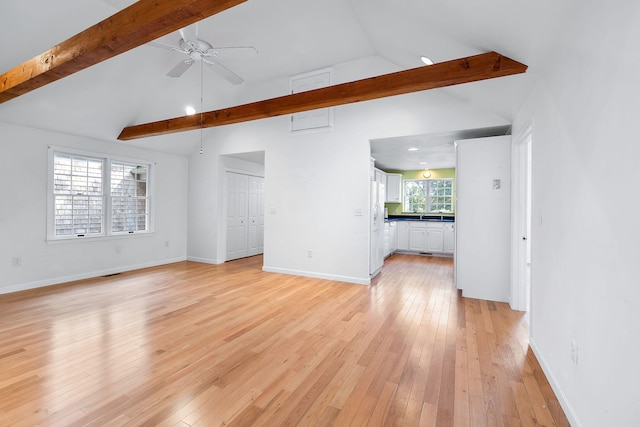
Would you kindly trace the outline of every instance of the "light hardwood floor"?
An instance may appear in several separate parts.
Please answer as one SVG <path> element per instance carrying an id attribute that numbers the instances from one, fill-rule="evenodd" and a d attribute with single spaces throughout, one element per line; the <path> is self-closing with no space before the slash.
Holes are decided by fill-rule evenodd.
<path id="1" fill-rule="evenodd" d="M 528 336 L 522 313 L 511 311 L 507 304 L 462 298 L 453 285 L 453 262 L 448 259 L 393 254 L 370 287 L 261 272 L 262 257 L 253 257 L 217 266 L 185 262 L 47 288 L 0 296 L 0 426 L 33 426 L 138 425 L 161 426 L 295 426 L 300 425 L 375 426 L 569 426 L 566 418 L 526 341 Z"/>

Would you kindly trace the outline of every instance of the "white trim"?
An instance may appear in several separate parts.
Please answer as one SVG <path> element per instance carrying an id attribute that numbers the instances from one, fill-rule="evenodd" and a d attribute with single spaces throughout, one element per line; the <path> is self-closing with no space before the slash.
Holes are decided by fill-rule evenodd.
<path id="1" fill-rule="evenodd" d="M 364 279 L 346 276 L 337 275 L 322 273 L 306 271 L 287 269 L 267 266 L 263 266 L 261 271 L 267 272 L 291 275 L 315 278 L 350 283 L 361 285 L 370 285 L 371 279 Z"/>
<path id="2" fill-rule="evenodd" d="M 525 292 L 527 287 L 526 282 L 526 271 L 522 267 L 526 262 L 526 246 L 523 253 L 522 236 L 527 235 L 528 242 L 524 244 L 530 244 L 531 235 L 527 231 L 527 224 L 523 223 L 527 209 L 531 214 L 531 206 L 528 206 L 527 200 L 528 170 L 531 159 L 528 159 L 528 145 L 533 143 L 533 119 L 512 138 L 512 155 L 511 166 L 513 171 L 512 176 L 511 207 L 512 211 L 511 222 L 511 251 L 510 294 L 509 299 L 510 307 L 514 310 L 527 312 L 527 320 L 531 309 L 531 288 L 528 296 Z M 526 309 L 529 304 L 529 311 Z M 529 282 L 531 287 L 531 278 Z"/>
<path id="3" fill-rule="evenodd" d="M 188 256 L 186 260 L 196 262 L 202 263 L 211 264 L 217 265 L 222 264 L 225 262 L 224 260 L 216 259 L 205 258 Z"/>
<path id="4" fill-rule="evenodd" d="M 50 245 L 69 244 L 91 241 L 95 242 L 98 241 L 119 240 L 123 240 L 133 238 L 152 237 L 156 235 L 156 232 L 136 232 L 132 233 L 117 233 L 109 235 L 90 236 L 84 237 L 63 238 L 53 239 L 46 240 L 46 244 Z"/>
<path id="5" fill-rule="evenodd" d="M 152 267 L 185 261 L 186 256 L 168 259 L 133 265 L 116 267 L 97 271 L 53 278 L 38 281 L 6 286 L 0 286 L 0 294 L 5 294 L 38 288 L 62 284 L 74 281 L 99 277 L 107 275 L 142 269 Z"/>
<path id="6" fill-rule="evenodd" d="M 227 172 L 256 177 L 264 178 L 264 173 L 260 174 L 260 173 L 245 171 L 247 170 L 237 169 L 225 167 L 224 170 L 225 174 Z"/>
<path id="7" fill-rule="evenodd" d="M 530 337 L 530 346 L 551 386 L 560 404 L 566 415 L 571 426 L 576 427 L 582 427 L 583 425 L 573 407 L 557 381 L 553 373 L 536 344 L 534 338 Z"/>
<path id="8" fill-rule="evenodd" d="M 144 160 L 100 152 L 95 152 L 53 145 L 49 145 L 47 156 L 48 165 L 47 184 L 46 243 L 73 242 L 91 240 L 99 240 L 116 237 L 126 237 L 136 235 L 152 235 L 155 231 L 155 169 L 158 163 L 148 160 Z M 54 153 L 74 155 L 102 160 L 103 164 L 103 197 L 104 212 L 102 219 L 102 233 L 83 236 L 71 235 L 55 236 L 54 213 Z M 111 166 L 112 162 L 141 164 L 146 166 L 148 171 L 147 182 L 147 193 L 148 207 L 147 229 L 142 231 L 126 232 L 111 232 L 112 225 Z"/>

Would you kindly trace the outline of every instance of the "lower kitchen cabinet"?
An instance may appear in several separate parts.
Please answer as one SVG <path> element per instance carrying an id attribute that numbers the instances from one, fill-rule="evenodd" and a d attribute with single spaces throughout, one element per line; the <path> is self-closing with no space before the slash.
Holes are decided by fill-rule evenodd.
<path id="1" fill-rule="evenodd" d="M 423 253 L 453 255 L 454 251 L 455 231 L 455 224 L 451 222 L 439 222 L 402 220 L 395 222 L 388 222 L 391 224 L 397 224 L 397 237 L 390 227 L 389 236 L 390 248 L 393 248 L 393 242 L 397 241 L 396 249 L 390 249 L 390 253 L 396 251 Z"/>
<path id="2" fill-rule="evenodd" d="M 455 245 L 455 223 L 447 223 L 443 225 L 443 236 L 444 254 L 453 254 Z"/>
<path id="3" fill-rule="evenodd" d="M 390 221 L 389 224 L 390 228 L 389 239 L 390 249 L 390 253 L 394 253 L 397 249 L 398 243 L 398 235 L 397 231 L 398 227 L 398 223 L 395 221 Z"/>
<path id="4" fill-rule="evenodd" d="M 417 252 L 426 252 L 426 222 L 410 221 L 409 226 L 409 250 Z"/>
<path id="5" fill-rule="evenodd" d="M 385 258 L 389 256 L 397 250 L 398 243 L 397 222 L 395 221 L 385 221 L 384 228 L 384 241 L 384 254 Z"/>
<path id="6" fill-rule="evenodd" d="M 427 223 L 426 232 L 426 252 L 433 253 L 442 253 L 444 248 L 442 223 Z"/>
<path id="7" fill-rule="evenodd" d="M 397 228 L 397 250 L 402 251 L 409 251 L 409 221 L 399 221 Z"/>
<path id="8" fill-rule="evenodd" d="M 389 256 L 391 252 L 390 245 L 390 223 L 385 221 L 384 226 L 383 234 L 383 238 L 384 258 L 388 257 Z"/>

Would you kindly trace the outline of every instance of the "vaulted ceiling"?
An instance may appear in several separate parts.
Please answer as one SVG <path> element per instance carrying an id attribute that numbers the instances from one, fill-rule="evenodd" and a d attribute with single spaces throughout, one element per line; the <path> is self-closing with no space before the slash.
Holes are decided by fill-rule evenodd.
<path id="1" fill-rule="evenodd" d="M 530 66 L 527 76 L 459 86 L 440 90 L 476 108 L 480 114 L 495 115 L 495 127 L 508 125 L 532 84 L 537 64 L 545 60 L 546 45 L 555 43 L 563 22 L 574 10 L 578 0 L 562 1 L 489 0 L 482 2 L 468 2 L 460 0 L 342 0 L 252 0 L 201 21 L 198 26 L 199 37 L 218 47 L 254 46 L 260 54 L 252 56 L 221 55 L 217 59 L 245 80 L 241 85 L 233 85 L 211 70 L 204 69 L 205 110 L 229 107 L 251 98 L 251 88 L 266 82 L 325 67 L 371 57 L 388 62 L 393 70 L 401 70 L 420 66 L 420 55 L 426 55 L 439 62 L 494 50 Z M 0 121 L 75 134 L 113 142 L 125 126 L 184 115 L 184 106 L 200 99 L 200 67 L 193 66 L 177 79 L 165 74 L 183 58 L 180 54 L 144 44 L 128 52 L 0 105 Z M 21 0 L 3 5 L 0 29 L 1 40 L 0 73 L 12 68 L 133 3 L 129 0 L 67 0 L 62 3 L 43 0 Z M 154 148 L 185 154 L 194 148 L 188 144 L 174 143 L 169 139 Z M 176 45 L 181 36 L 176 31 L 159 39 L 161 43 Z"/>

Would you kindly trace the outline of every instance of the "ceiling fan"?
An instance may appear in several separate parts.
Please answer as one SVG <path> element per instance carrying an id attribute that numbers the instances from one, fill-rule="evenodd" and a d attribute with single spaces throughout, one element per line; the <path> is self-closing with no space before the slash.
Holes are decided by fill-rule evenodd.
<path id="1" fill-rule="evenodd" d="M 201 61 L 210 68 L 231 83 L 235 85 L 241 84 L 244 80 L 239 76 L 219 62 L 216 58 L 233 55 L 248 56 L 258 55 L 256 47 L 249 46 L 214 47 L 211 43 L 198 37 L 198 24 L 197 24 L 178 30 L 181 37 L 177 46 L 167 44 L 155 41 L 150 42 L 149 45 L 177 52 L 187 56 L 187 58 L 183 59 L 167 73 L 167 76 L 174 77 L 179 77 L 197 61 Z"/>

